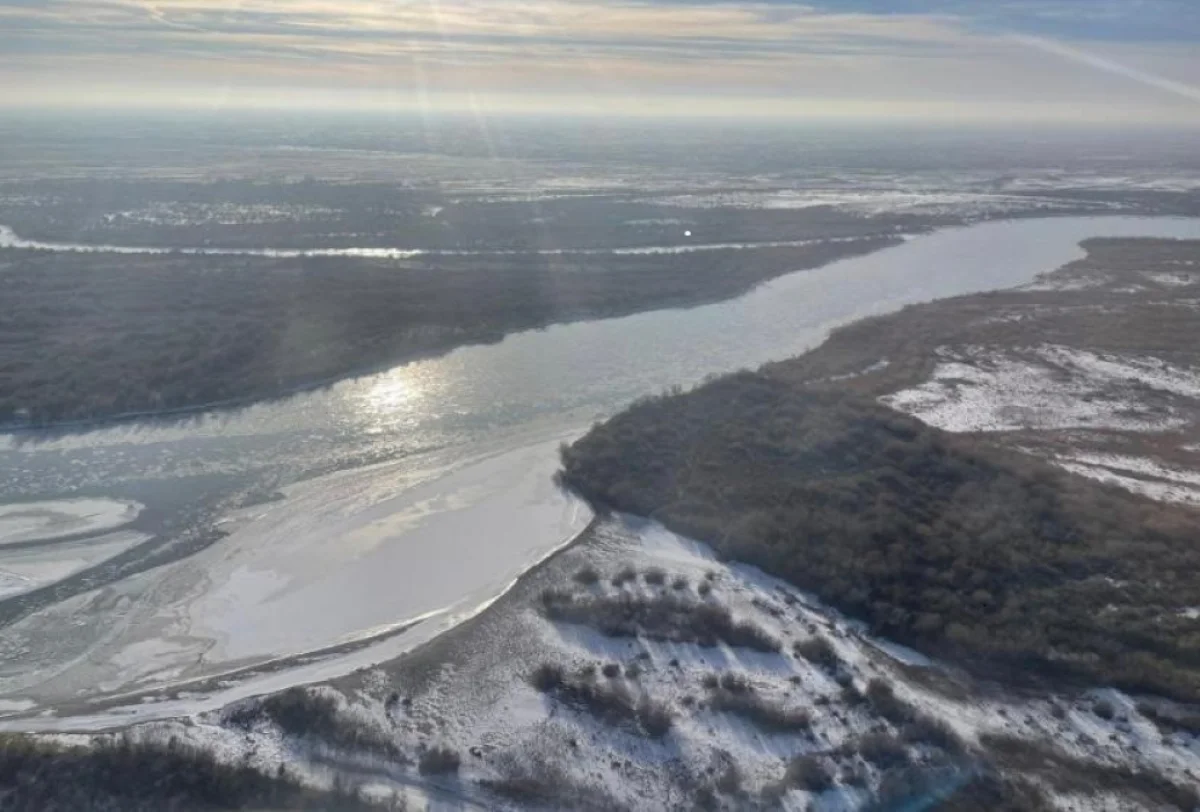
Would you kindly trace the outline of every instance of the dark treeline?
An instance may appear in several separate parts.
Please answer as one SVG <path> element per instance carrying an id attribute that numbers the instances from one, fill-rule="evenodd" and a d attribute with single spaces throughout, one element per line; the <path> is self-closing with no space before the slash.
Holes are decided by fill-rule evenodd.
<path id="1" fill-rule="evenodd" d="M 118 740 L 93 747 L 69 747 L 18 735 L 0 736 L 0 810 L 7 812 L 210 812 L 217 810 L 267 809 L 310 810 L 325 812 L 364 812 L 386 808 L 383 804 L 369 804 L 352 791 L 322 792 L 308 788 L 283 772 L 272 778 L 248 766 L 221 763 L 209 753 L 175 742 L 151 745 Z"/>
<path id="2" fill-rule="evenodd" d="M 276 182 L 242 179 L 201 182 L 169 180 L 66 179 L 0 183 L 0 222 L 30 240 L 171 247 L 301 248 L 363 246 L 433 249 L 527 250 L 541 248 L 601 248 L 672 244 L 683 241 L 685 229 L 702 242 L 750 242 L 862 236 L 920 230 L 961 221 L 948 215 L 879 214 L 868 218 L 825 207 L 812 207 L 799 216 L 795 210 L 676 206 L 650 192 L 641 200 L 626 195 L 566 194 L 544 197 L 531 190 L 527 196 L 444 192 L 432 178 L 414 177 L 405 182 Z"/>
<path id="3" fill-rule="evenodd" d="M 45 423 L 192 407 L 208 403 L 266 397 L 377 366 L 442 352 L 464 344 L 497 341 L 508 332 L 578 319 L 619 315 L 659 307 L 685 306 L 736 295 L 771 277 L 890 245 L 889 237 L 845 243 L 677 254 L 609 256 L 498 255 L 382 261 L 342 258 L 283 259 L 177 255 L 141 256 L 0 250 L 0 280 L 6 305 L 0 313 L 0 422 Z"/>
<path id="4" fill-rule="evenodd" d="M 807 391 L 760 373 L 740 373 L 688 392 L 641 401 L 563 451 L 563 481 L 599 506 L 651 517 L 714 546 L 721 555 L 757 565 L 868 621 L 881 634 L 1014 678 L 1073 677 L 1189 700 L 1200 700 L 1200 633 L 1183 612 L 1200 603 L 1200 550 L 1195 543 L 1193 512 L 1156 504 L 1023 458 L 983 449 L 977 441 L 949 436 L 865 399 Z"/>

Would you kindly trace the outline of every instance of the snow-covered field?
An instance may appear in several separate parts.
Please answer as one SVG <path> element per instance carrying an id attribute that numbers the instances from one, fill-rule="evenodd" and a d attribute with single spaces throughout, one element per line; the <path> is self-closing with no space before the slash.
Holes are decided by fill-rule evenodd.
<path id="1" fill-rule="evenodd" d="M 1200 398 L 1200 370 L 1180 368 L 1154 357 L 1102 354 L 1061 346 L 1043 345 L 1003 351 L 980 347 L 939 350 L 939 361 L 930 379 L 923 384 L 883 397 L 881 401 L 930 425 L 952 432 L 992 432 L 1083 428 L 1154 432 L 1184 426 L 1186 421 L 1167 405 L 1146 402 L 1145 390 L 1191 398 Z"/>
<path id="2" fill-rule="evenodd" d="M 1052 461 L 1071 472 L 1159 500 L 1200 506 L 1200 473 L 1191 470 L 1166 466 L 1147 458 L 1113 454 L 1080 453 L 1069 455 L 1062 455 Z"/>
<path id="3" fill-rule="evenodd" d="M 1095 353 L 1061 346 L 1045 345 L 1001 351 L 982 347 L 940 348 L 938 362 L 929 381 L 881 398 L 881 402 L 939 428 L 953 432 L 1049 432 L 1091 431 L 1142 434 L 1178 433 L 1195 427 L 1195 403 L 1200 400 L 1200 371 L 1175 365 L 1154 357 Z M 1025 440 L 1021 448 L 1071 472 L 1160 501 L 1200 506 L 1200 471 L 1135 454 L 1088 450 L 1089 442 L 1075 438 L 1078 450 L 1068 453 L 1030 448 Z M 1191 446 L 1178 444 L 1178 450 L 1186 452 Z"/>
<path id="4" fill-rule="evenodd" d="M 1059 211 L 1085 209 L 1108 211 L 1120 209 L 1119 205 L 1075 200 L 1063 198 L 930 188 L 916 191 L 909 189 L 879 189 L 864 191 L 820 187 L 816 188 L 759 191 L 711 192 L 654 198 L 647 201 L 662 205 L 701 209 L 724 207 L 755 209 L 791 210 L 825 207 L 867 216 L 878 216 L 890 214 L 973 217 L 1035 211 Z"/>

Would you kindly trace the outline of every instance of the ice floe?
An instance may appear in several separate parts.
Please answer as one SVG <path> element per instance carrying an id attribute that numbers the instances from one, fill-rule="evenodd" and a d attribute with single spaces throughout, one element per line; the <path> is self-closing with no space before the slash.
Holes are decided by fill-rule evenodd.
<path id="1" fill-rule="evenodd" d="M 131 501 L 101 498 L 79 498 L 0 505 L 0 547 L 16 544 L 25 544 L 105 531 L 120 527 L 133 522 L 141 512 L 143 506 Z"/>

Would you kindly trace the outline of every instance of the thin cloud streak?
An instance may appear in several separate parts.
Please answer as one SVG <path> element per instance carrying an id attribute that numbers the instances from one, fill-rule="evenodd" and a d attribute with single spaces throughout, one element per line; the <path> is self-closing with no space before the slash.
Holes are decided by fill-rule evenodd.
<path id="1" fill-rule="evenodd" d="M 1200 102 L 1200 88 L 1130 67 L 1110 59 L 1061 43 L 1037 37 L 1021 36 L 1013 39 L 1028 46 L 1098 70 L 1129 79 L 1144 85 L 1196 102 Z"/>
<path id="2" fill-rule="evenodd" d="M 1069 27 L 1084 5 L 1077 0 L 999 0 L 986 4 L 961 0 L 827 0 L 738 2 L 734 0 L 532 0 L 500 3 L 489 0 L 198 0 L 0 0 L 0 104 L 95 102 L 96 98 L 212 98 L 220 87 L 231 105 L 291 96 L 321 99 L 338 94 L 431 110 L 457 99 L 473 110 L 526 95 L 531 106 L 568 98 L 573 108 L 688 107 L 707 114 L 721 108 L 744 110 L 752 99 L 765 113 L 827 115 L 836 111 L 876 109 L 881 116 L 962 115 L 1099 116 L 1102 106 L 1123 106 L 1147 119 L 1194 117 L 1194 81 L 1200 78 L 1200 57 L 1186 45 L 1159 42 L 1147 47 L 1171 58 L 1144 71 L 1095 56 L 1076 40 L 1069 44 L 1025 32 L 1016 41 L 995 26 L 1020 16 L 1041 26 Z M 1097 81 L 1096 69 L 1138 80 L 1140 84 Z M 1110 23 L 1121 9 L 1109 0 L 1088 0 L 1103 5 Z M 1029 60 L 1030 46 L 1045 58 Z M 1170 93 L 1145 94 L 1148 85 Z"/>

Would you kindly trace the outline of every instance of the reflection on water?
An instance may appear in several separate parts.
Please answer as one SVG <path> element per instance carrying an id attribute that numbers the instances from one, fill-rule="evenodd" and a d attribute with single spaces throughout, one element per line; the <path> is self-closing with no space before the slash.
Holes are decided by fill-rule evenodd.
<path id="1" fill-rule="evenodd" d="M 173 481 L 215 483 L 231 474 L 283 483 L 319 471 L 400 457 L 431 448 L 463 447 L 465 455 L 479 441 L 496 442 L 541 423 L 582 426 L 638 397 L 676 384 L 690 385 L 711 374 L 754 366 L 804 351 L 842 322 L 923 300 L 1019 284 L 1080 256 L 1079 240 L 1100 235 L 1200 237 L 1200 220 L 1111 218 L 1048 219 L 982 224 L 921 237 L 894 248 L 779 278 L 738 299 L 692 309 L 648 312 L 622 318 L 562 325 L 511 335 L 500 343 L 471 347 L 284 399 L 172 421 L 145 420 L 87 432 L 0 437 L 0 502 L 20 498 L 53 498 L 79 491 L 111 496 L 115 490 L 153 507 L 169 491 L 172 501 L 187 501 Z"/>
<path id="2" fill-rule="evenodd" d="M 430 377 L 429 370 L 424 374 L 413 366 L 395 368 L 371 377 L 367 382 L 359 403 L 360 415 L 365 421 L 375 423 L 375 431 L 383 431 L 396 424 L 397 417 L 409 415 L 420 406 L 425 397 L 424 381 Z"/>

